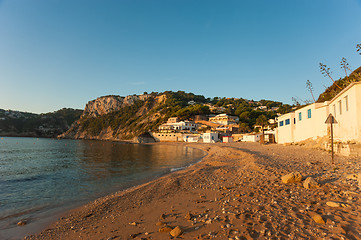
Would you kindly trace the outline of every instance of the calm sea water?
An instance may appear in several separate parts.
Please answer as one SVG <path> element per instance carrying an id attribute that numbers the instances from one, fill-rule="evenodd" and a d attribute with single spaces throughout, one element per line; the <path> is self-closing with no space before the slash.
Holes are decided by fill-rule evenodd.
<path id="1" fill-rule="evenodd" d="M 0 138 L 0 239 L 18 239 L 28 234 L 37 232 L 53 217 L 66 210 L 112 192 L 136 185 L 167 173 L 175 169 L 182 168 L 195 162 L 205 155 L 202 151 L 188 147 L 182 146 L 152 145 L 131 144 L 95 141 L 23 138 Z M 16 226 L 17 222 L 24 219 L 28 220 L 28 224 L 22 227 Z"/>

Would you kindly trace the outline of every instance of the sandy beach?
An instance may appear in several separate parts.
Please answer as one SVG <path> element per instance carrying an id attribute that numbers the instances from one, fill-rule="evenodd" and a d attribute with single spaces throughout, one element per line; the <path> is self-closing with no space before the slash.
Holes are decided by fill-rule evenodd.
<path id="1" fill-rule="evenodd" d="M 254 143 L 234 143 L 224 144 L 186 144 L 204 150 L 207 154 L 202 161 L 186 169 L 172 173 L 148 183 L 110 195 L 73 210 L 35 236 L 29 236 L 24 239 L 102 239 L 106 240 L 117 239 L 168 239 L 177 238 L 184 239 L 361 239 L 361 197 L 356 175 L 353 177 L 349 175 L 361 172 L 361 162 L 359 158 L 335 157 L 335 164 L 331 164 L 330 152 L 297 146 L 265 145 Z M 302 182 L 284 184 L 281 180 L 282 175 L 298 171 L 304 179 L 311 176 L 321 185 L 317 188 L 305 189 Z"/>

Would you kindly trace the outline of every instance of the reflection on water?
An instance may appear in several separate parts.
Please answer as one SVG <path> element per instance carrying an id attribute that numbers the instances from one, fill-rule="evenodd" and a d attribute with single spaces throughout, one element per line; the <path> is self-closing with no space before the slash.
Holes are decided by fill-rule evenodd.
<path id="1" fill-rule="evenodd" d="M 25 138 L 0 138 L 0 238 L 5 238 L 14 233 L 12 229 L 16 228 L 16 222 L 22 219 L 29 219 L 33 224 L 37 221 L 40 215 L 52 210 L 85 202 L 114 191 L 135 185 L 168 172 L 173 168 L 177 168 L 188 165 L 202 157 L 203 153 L 199 150 L 187 147 L 179 146 L 151 145 L 130 144 L 95 141 L 66 140 Z M 26 227 L 21 229 L 25 231 Z"/>

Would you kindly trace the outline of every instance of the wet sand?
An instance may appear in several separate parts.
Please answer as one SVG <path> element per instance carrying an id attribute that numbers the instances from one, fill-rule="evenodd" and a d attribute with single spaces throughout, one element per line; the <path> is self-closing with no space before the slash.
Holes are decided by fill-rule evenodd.
<path id="1" fill-rule="evenodd" d="M 262 145 L 256 143 L 202 144 L 183 144 L 205 150 L 208 154 L 202 161 L 186 169 L 173 173 L 150 182 L 100 199 L 72 211 L 64 216 L 37 235 L 25 237 L 30 239 L 171 239 L 170 230 L 178 226 L 184 232 L 177 238 L 186 239 L 361 239 L 361 196 L 357 180 L 345 178 L 350 174 L 361 172 L 361 162 L 359 158 L 336 157 L 336 164 L 332 164 L 329 152 L 296 146 Z M 303 187 L 302 182 L 285 184 L 281 180 L 281 176 L 294 171 L 300 172 L 304 178 L 311 176 L 321 185 L 317 188 L 307 189 Z M 326 203 L 330 201 L 343 204 L 342 206 L 330 207 Z M 325 223 L 317 223 L 313 218 L 317 213 Z"/>

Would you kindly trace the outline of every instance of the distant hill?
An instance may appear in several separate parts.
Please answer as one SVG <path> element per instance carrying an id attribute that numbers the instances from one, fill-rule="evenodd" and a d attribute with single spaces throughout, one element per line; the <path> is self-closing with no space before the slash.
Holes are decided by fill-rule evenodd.
<path id="1" fill-rule="evenodd" d="M 351 83 L 354 82 L 361 81 L 361 67 L 360 67 L 355 70 L 348 76 L 338 80 L 329 87 L 321 94 L 320 95 L 317 101 L 318 102 L 322 102 L 331 100 L 334 97 Z M 335 85 L 337 84 L 340 88 L 339 88 Z"/>
<path id="2" fill-rule="evenodd" d="M 68 130 L 74 121 L 78 120 L 81 115 L 83 111 L 81 110 L 66 108 L 62 109 L 54 112 L 42 114 L 37 114 L 17 111 L 7 110 L 0 109 L 0 136 L 16 136 L 39 137 L 55 137 L 60 134 Z"/>
<path id="3" fill-rule="evenodd" d="M 70 129 L 58 137 L 65 138 L 86 139 L 131 140 L 144 133 L 157 130 L 159 125 L 167 121 L 168 118 L 176 116 L 184 120 L 186 119 L 191 120 L 197 115 L 203 115 L 223 113 L 239 116 L 240 122 L 252 129 L 256 122 L 257 117 L 261 115 L 265 115 L 267 119 L 275 118 L 278 113 L 282 114 L 292 111 L 292 106 L 278 102 L 266 100 L 256 101 L 239 98 L 217 98 L 210 99 L 203 96 L 181 91 L 175 92 L 167 91 L 162 93 L 155 93 L 123 97 L 114 95 L 100 97 L 89 102 L 86 106 L 79 120 L 75 122 Z"/>

